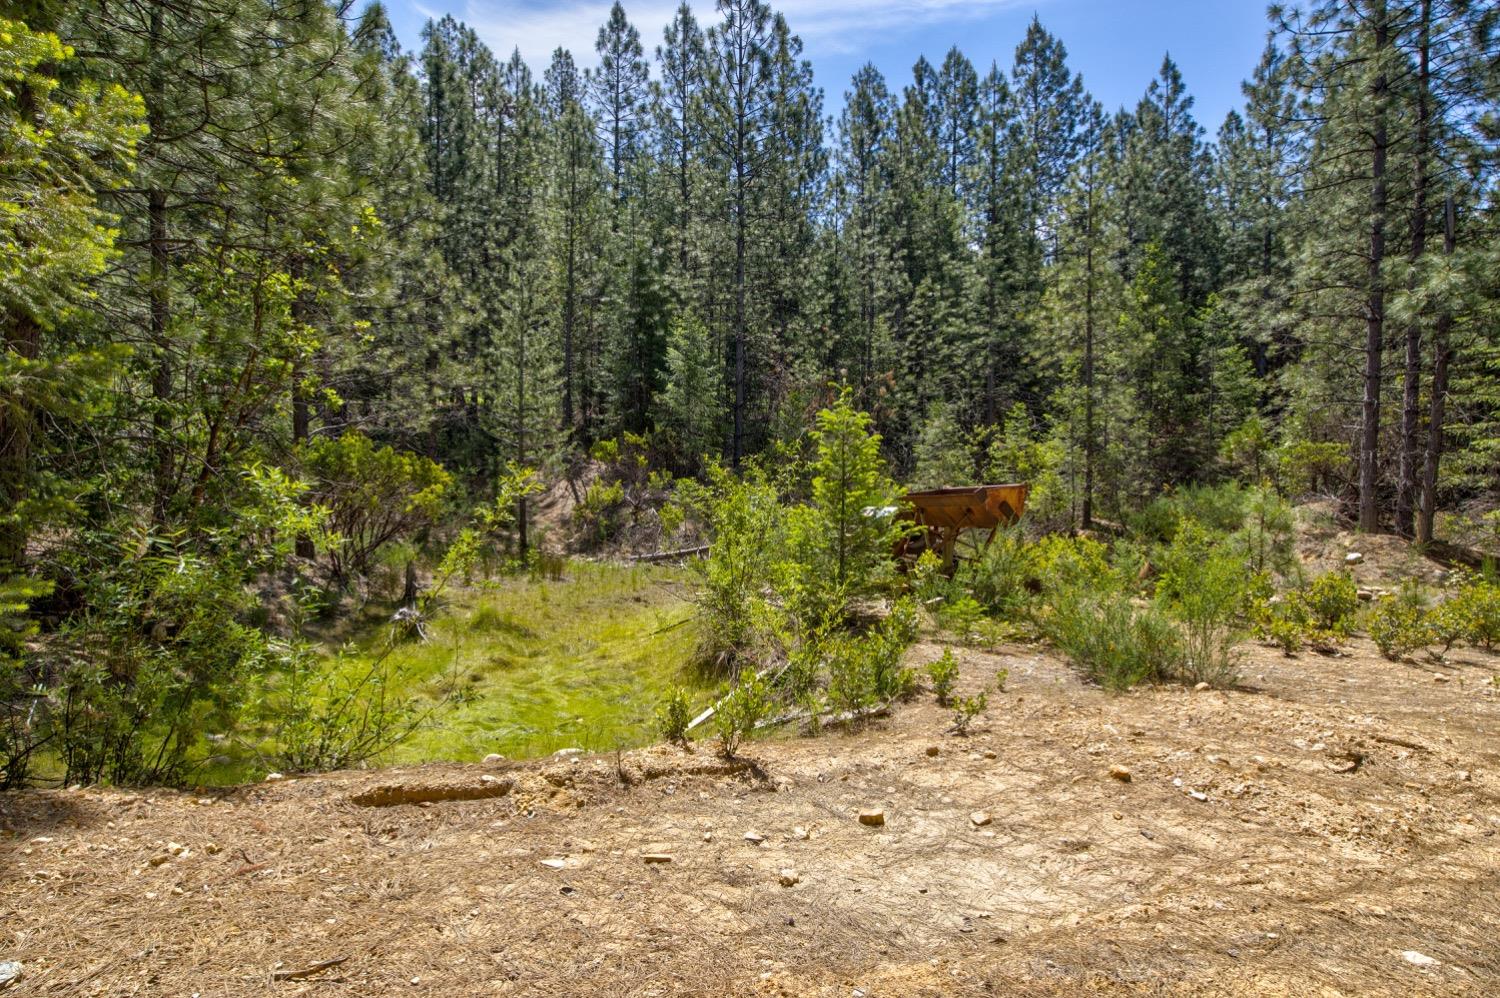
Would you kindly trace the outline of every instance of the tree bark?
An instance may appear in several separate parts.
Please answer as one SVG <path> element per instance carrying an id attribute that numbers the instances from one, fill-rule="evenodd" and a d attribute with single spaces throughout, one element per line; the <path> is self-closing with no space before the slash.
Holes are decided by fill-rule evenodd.
<path id="1" fill-rule="evenodd" d="M 1373 86 L 1374 116 L 1371 157 L 1370 221 L 1366 281 L 1364 365 L 1361 428 L 1359 447 L 1359 528 L 1367 532 L 1379 531 L 1379 467 L 1380 401 L 1384 336 L 1384 294 L 1382 268 L 1385 252 L 1385 234 L 1387 203 L 1386 165 L 1388 144 L 1387 107 L 1389 84 L 1383 68 L 1378 68 Z M 1384 60 L 1390 39 L 1388 17 L 1383 0 L 1374 13 L 1375 59 Z"/>
<path id="2" fill-rule="evenodd" d="M 1433 368 L 1427 436 L 1415 537 L 1418 544 L 1429 544 L 1433 539 L 1437 500 L 1436 493 L 1440 461 L 1445 443 L 1444 436 L 1445 409 L 1450 366 L 1453 356 L 1450 340 L 1453 313 L 1444 307 L 1435 322 L 1433 338 Z M 1444 205 L 1444 255 L 1450 259 L 1454 251 L 1456 239 L 1456 214 L 1454 200 L 1450 194 Z"/>
<path id="3" fill-rule="evenodd" d="M 1414 536 L 1414 513 L 1418 497 L 1418 481 L 1423 441 L 1420 434 L 1420 386 L 1422 359 L 1422 326 L 1420 316 L 1414 315 L 1406 325 L 1403 385 L 1402 428 L 1396 511 L 1396 530 L 1402 537 Z M 1417 115 L 1413 170 L 1414 194 L 1409 257 L 1410 268 L 1409 285 L 1414 291 L 1420 280 L 1418 269 L 1426 249 L 1428 167 L 1430 154 L 1430 40 L 1431 0 L 1422 0 L 1418 61 Z"/>

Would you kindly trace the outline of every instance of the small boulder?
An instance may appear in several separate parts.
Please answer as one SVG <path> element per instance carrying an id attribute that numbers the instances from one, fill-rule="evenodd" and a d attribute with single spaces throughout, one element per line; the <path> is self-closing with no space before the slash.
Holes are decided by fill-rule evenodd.
<path id="1" fill-rule="evenodd" d="M 970 817 L 971 823 L 977 827 L 989 826 L 992 822 L 992 817 L 988 812 L 982 811 L 976 811 L 971 813 Z"/>
<path id="2" fill-rule="evenodd" d="M 1193 790 L 1188 793 L 1188 796 L 1192 799 L 1199 802 L 1206 802 L 1208 799 L 1207 795 L 1201 791 Z"/>
<path id="3" fill-rule="evenodd" d="M 572 758 L 583 755 L 585 750 L 579 748 L 562 748 L 553 753 L 553 757 L 561 759 Z"/>
<path id="4" fill-rule="evenodd" d="M 747 831 L 742 838 L 751 845 L 760 846 L 764 841 L 764 837 L 755 831 Z"/>
<path id="5" fill-rule="evenodd" d="M 1363 555 L 1359 552 L 1350 552 L 1345 555 L 1344 563 L 1349 566 L 1360 564 L 1363 560 Z"/>
<path id="6" fill-rule="evenodd" d="M 481 762 L 485 765 L 496 765 L 505 762 L 506 757 L 497 753 L 490 753 L 485 756 Z"/>
<path id="7" fill-rule="evenodd" d="M 264 782 L 274 782 L 284 780 L 285 778 L 283 774 L 279 772 L 269 772 L 264 778 Z"/>
<path id="8" fill-rule="evenodd" d="M 790 888 L 800 882 L 800 877 L 796 870 L 791 868 L 784 868 L 779 871 L 779 882 L 782 887 Z"/>
<path id="9" fill-rule="evenodd" d="M 807 841 L 810 837 L 810 833 L 807 828 L 800 826 L 795 826 L 792 832 L 792 837 L 799 841 Z"/>
<path id="10" fill-rule="evenodd" d="M 1111 766 L 1109 770 L 1109 775 L 1111 778 L 1121 782 L 1128 783 L 1132 781 L 1133 775 L 1130 769 L 1122 765 L 1117 764 Z"/>
<path id="11" fill-rule="evenodd" d="M 23 972 L 23 964 L 19 961 L 2 961 L 0 965 L 0 989 L 4 989 L 21 980 Z"/>
<path id="12" fill-rule="evenodd" d="M 566 867 L 566 863 L 564 859 L 560 858 L 548 858 L 540 861 L 540 865 L 553 870 L 561 870 Z"/>
<path id="13" fill-rule="evenodd" d="M 937 757 L 940 753 L 940 747 L 936 745 L 928 745 L 925 750 L 925 754 L 929 757 Z"/>
<path id="14" fill-rule="evenodd" d="M 886 821 L 885 812 L 880 808 L 866 808 L 859 812 L 858 819 L 861 824 L 868 826 L 883 826 Z"/>
<path id="15" fill-rule="evenodd" d="M 1199 692 L 1206 691 L 1211 688 L 1209 683 L 1205 682 L 1200 682 L 1195 685 L 1194 689 Z"/>
<path id="16" fill-rule="evenodd" d="M 1434 967 L 1440 965 L 1440 961 L 1418 951 L 1412 950 L 1406 950 L 1400 955 L 1409 963 L 1415 966 L 1422 967 Z"/>

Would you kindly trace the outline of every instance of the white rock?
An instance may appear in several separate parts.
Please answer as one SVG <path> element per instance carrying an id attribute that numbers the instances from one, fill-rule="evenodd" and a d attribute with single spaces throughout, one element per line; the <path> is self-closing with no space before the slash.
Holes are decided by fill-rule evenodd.
<path id="1" fill-rule="evenodd" d="M 285 778 L 283 774 L 278 772 L 271 772 L 266 775 L 264 779 L 267 782 L 274 782 L 284 780 Z"/>
<path id="2" fill-rule="evenodd" d="M 1344 561 L 1346 565 L 1353 565 L 1361 563 L 1363 560 L 1363 555 L 1359 552 L 1350 552 L 1346 554 Z"/>
<path id="3" fill-rule="evenodd" d="M 1195 685 L 1194 690 L 1200 692 L 1209 690 L 1211 688 L 1209 683 L 1205 682 L 1200 682 Z"/>
<path id="4" fill-rule="evenodd" d="M 764 842 L 764 837 L 758 833 L 753 831 L 747 831 L 743 836 L 744 841 L 757 846 Z"/>
<path id="5" fill-rule="evenodd" d="M 1402 952 L 1402 957 L 1410 964 L 1421 967 L 1433 967 L 1441 965 L 1439 961 L 1418 951 L 1410 950 Z"/>
<path id="6" fill-rule="evenodd" d="M 982 811 L 976 811 L 971 813 L 970 817 L 971 823 L 977 827 L 981 827 L 989 825 L 992 821 L 992 817 L 988 812 Z"/>
<path id="7" fill-rule="evenodd" d="M 800 841 L 807 841 L 810 837 L 810 832 L 805 827 L 799 826 L 795 826 L 792 832 L 793 838 Z"/>
<path id="8" fill-rule="evenodd" d="M 555 870 L 560 870 L 566 868 L 566 863 L 564 859 L 560 858 L 549 858 L 540 861 L 540 865 Z"/>
<path id="9" fill-rule="evenodd" d="M 795 869 L 788 868 L 784 868 L 779 871 L 779 882 L 782 887 L 791 887 L 800 882 L 800 877 Z"/>
<path id="10" fill-rule="evenodd" d="M 571 758 L 584 754 L 584 749 L 573 747 L 575 748 L 566 748 L 560 749 L 553 753 L 553 758 Z"/>
<path id="11" fill-rule="evenodd" d="M 20 961 L 5 961 L 0 963 L 0 990 L 8 987 L 21 979 L 24 967 Z"/>
<path id="12" fill-rule="evenodd" d="M 490 753 L 483 758 L 482 763 L 486 765 L 493 765 L 505 762 L 505 756 L 497 753 Z"/>
<path id="13" fill-rule="evenodd" d="M 1201 802 L 1205 802 L 1209 799 L 1206 794 L 1200 791 L 1195 790 L 1189 792 L 1189 796 L 1196 801 Z"/>

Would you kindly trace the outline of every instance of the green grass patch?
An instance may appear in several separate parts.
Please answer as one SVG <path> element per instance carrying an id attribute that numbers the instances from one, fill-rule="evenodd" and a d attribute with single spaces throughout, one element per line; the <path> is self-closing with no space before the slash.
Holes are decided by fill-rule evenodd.
<path id="1" fill-rule="evenodd" d="M 460 592 L 429 629 L 429 641 L 407 644 L 393 653 L 391 664 L 400 684 L 395 692 L 417 693 L 433 710 L 432 719 L 392 753 L 391 763 L 474 758 L 494 751 L 515 758 L 541 756 L 567 746 L 599 752 L 653 741 L 652 720 L 655 709 L 672 686 L 684 686 L 707 702 L 711 690 L 691 664 L 696 642 L 686 574 L 676 568 L 573 562 L 559 581 L 507 580 Z M 378 632 L 361 637 L 373 652 L 382 635 Z M 344 668 L 360 668 L 366 660 L 358 654 L 345 661 Z"/>

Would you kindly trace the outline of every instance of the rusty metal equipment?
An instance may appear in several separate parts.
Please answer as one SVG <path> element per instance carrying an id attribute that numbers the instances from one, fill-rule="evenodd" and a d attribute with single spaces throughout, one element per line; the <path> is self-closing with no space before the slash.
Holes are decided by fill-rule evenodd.
<path id="1" fill-rule="evenodd" d="M 951 572 L 955 565 L 960 538 L 968 531 L 983 532 L 983 540 L 977 546 L 976 556 L 987 547 L 998 529 L 1016 522 L 1024 511 L 1030 484 L 1012 483 L 935 489 L 913 492 L 906 495 L 902 518 L 915 523 L 919 527 L 897 545 L 896 555 L 902 562 L 912 562 L 925 550 L 932 550 L 940 556 L 945 570 Z"/>

